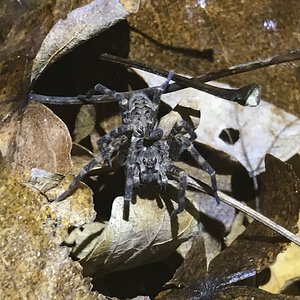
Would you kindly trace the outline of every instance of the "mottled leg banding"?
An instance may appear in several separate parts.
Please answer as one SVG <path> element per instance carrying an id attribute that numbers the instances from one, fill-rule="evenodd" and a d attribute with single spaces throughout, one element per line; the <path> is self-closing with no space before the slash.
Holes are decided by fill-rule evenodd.
<path id="1" fill-rule="evenodd" d="M 218 204 L 220 203 L 220 200 L 217 191 L 218 193 L 216 177 L 216 173 L 215 171 L 210 165 L 200 154 L 191 142 L 187 139 L 186 139 L 185 143 L 189 143 L 189 145 L 187 148 L 187 150 L 195 161 L 196 161 L 202 170 L 203 170 L 210 175 L 211 181 L 211 187 L 214 194 L 214 196 Z"/>
<path id="2" fill-rule="evenodd" d="M 187 121 L 183 120 L 180 120 L 182 121 L 176 123 L 174 127 L 172 129 L 170 135 L 175 136 L 180 133 L 183 128 L 190 136 L 189 140 L 192 141 L 194 141 L 197 137 L 196 133 L 195 133 L 194 129 Z"/>
<path id="3" fill-rule="evenodd" d="M 174 165 L 170 165 L 168 169 L 168 172 L 172 177 L 175 176 L 174 178 L 178 180 L 179 185 L 178 186 L 178 207 L 172 212 L 172 216 L 175 216 L 181 212 L 185 209 L 185 194 L 187 186 L 187 177 L 184 171 Z"/>
<path id="4" fill-rule="evenodd" d="M 110 149 L 108 148 L 107 144 L 111 142 L 111 140 L 121 135 L 128 133 L 130 130 L 130 128 L 126 125 L 122 125 L 117 128 L 109 133 L 101 137 L 97 142 L 97 144 L 101 152 L 103 158 L 106 164 L 110 167 L 112 166 L 112 165 L 109 153 L 110 153 Z"/>
<path id="5" fill-rule="evenodd" d="M 95 87 L 88 91 L 87 96 L 86 94 L 87 99 L 91 98 L 92 96 L 96 94 L 100 94 L 107 95 L 112 97 L 119 102 L 123 100 L 124 98 L 124 96 L 122 94 L 118 93 L 115 91 L 109 89 L 101 84 L 97 84 Z"/>
<path id="6" fill-rule="evenodd" d="M 155 128 L 150 134 L 150 139 L 156 141 L 160 140 L 162 138 L 163 134 L 163 130 L 160 128 Z"/>
<path id="7" fill-rule="evenodd" d="M 82 168 L 77 176 L 75 176 L 72 182 L 66 191 L 64 192 L 56 198 L 56 201 L 61 201 L 65 199 L 69 196 L 75 191 L 78 186 L 80 182 L 86 175 L 86 174 L 90 172 L 94 166 L 95 166 L 100 162 L 101 158 L 98 156 L 97 156 Z"/>
<path id="8" fill-rule="evenodd" d="M 124 220 L 128 220 L 129 216 L 130 203 L 131 203 L 133 195 L 133 186 L 134 188 L 133 179 L 133 175 L 131 171 L 132 170 L 127 170 L 126 173 L 126 180 L 124 198 L 124 203 L 123 216 Z"/>
<path id="9" fill-rule="evenodd" d="M 160 103 L 160 98 L 161 96 L 164 92 L 170 83 L 171 80 L 174 74 L 174 72 L 172 69 L 169 73 L 167 78 L 165 82 L 159 87 L 156 90 L 153 97 L 153 102 L 156 103 Z"/>

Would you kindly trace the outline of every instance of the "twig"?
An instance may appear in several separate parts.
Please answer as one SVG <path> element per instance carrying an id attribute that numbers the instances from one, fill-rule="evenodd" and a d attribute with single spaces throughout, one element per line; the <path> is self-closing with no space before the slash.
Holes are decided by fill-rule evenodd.
<path id="1" fill-rule="evenodd" d="M 218 71 L 208 73 L 195 77 L 202 82 L 205 82 L 215 80 L 229 76 L 233 75 L 247 72 L 270 66 L 284 63 L 300 59 L 300 49 L 296 49 L 282 54 L 267 58 L 261 59 L 251 62 L 234 66 L 229 67 Z"/>
<path id="2" fill-rule="evenodd" d="M 223 99 L 238 103 L 241 105 L 257 106 L 259 104 L 261 96 L 261 89 L 259 85 L 255 84 L 251 84 L 243 87 L 239 89 L 228 89 L 212 86 L 208 84 L 205 84 L 206 80 L 201 81 L 196 78 L 189 78 L 182 76 L 178 74 L 174 74 L 172 78 L 175 82 L 181 86 L 186 87 L 191 87 L 205 92 Z M 169 72 L 164 70 L 158 69 L 144 63 L 116 56 L 109 54 L 103 54 L 98 58 L 104 61 L 108 61 L 113 63 L 120 64 L 127 67 L 133 67 L 162 76 L 167 77 Z"/>
<path id="3" fill-rule="evenodd" d="M 300 237 L 297 236 L 291 232 L 265 216 L 244 204 L 238 201 L 224 193 L 220 192 L 218 192 L 221 201 L 229 205 L 234 207 L 239 210 L 268 227 L 275 231 L 289 240 L 299 246 L 300 246 Z"/>
<path id="4" fill-rule="evenodd" d="M 291 232 L 265 216 L 246 205 L 238 201 L 233 198 L 222 192 L 218 191 L 218 195 L 221 201 L 235 208 L 251 217 L 261 223 L 278 233 L 292 242 L 299 246 L 300 246 L 300 237 L 297 236 Z M 204 189 L 195 181 L 190 177 L 189 176 L 188 181 L 189 186 L 190 186 L 202 192 L 203 192 Z"/>
<path id="5" fill-rule="evenodd" d="M 194 80 L 194 83 L 197 84 L 219 79 L 228 76 L 232 75 L 246 72 L 277 64 L 284 63 L 300 59 L 300 50 L 297 49 L 292 51 L 276 56 L 271 57 L 244 64 L 237 65 L 214 72 L 210 72 L 196 77 L 191 79 L 184 78 L 177 78 L 180 80 Z M 32 93 L 28 95 L 28 100 L 40 102 L 45 104 L 66 105 L 73 105 L 94 104 L 113 101 L 113 99 L 107 99 L 103 100 L 105 97 L 101 95 L 93 97 L 87 101 L 80 100 L 75 96 L 71 97 L 48 96 Z M 183 88 L 177 84 L 171 84 L 165 93 L 176 91 Z M 148 71 L 158 74 L 158 70 L 155 69 L 147 65 Z M 147 94 L 151 94 L 155 88 L 142 89 Z M 167 71 L 160 70 L 162 76 L 167 75 Z M 105 56 L 101 56 L 100 59 L 106 59 Z M 257 104 L 254 100 L 254 105 L 258 105 Z M 253 99 L 258 98 L 259 95 Z M 189 81 L 189 87 L 191 84 Z M 127 93 L 121 93 L 125 95 Z"/>

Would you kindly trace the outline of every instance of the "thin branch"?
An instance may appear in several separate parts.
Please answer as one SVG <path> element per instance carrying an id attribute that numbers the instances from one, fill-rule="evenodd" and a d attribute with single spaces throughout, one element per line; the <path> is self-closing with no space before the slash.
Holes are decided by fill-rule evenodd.
<path id="1" fill-rule="evenodd" d="M 236 102 L 244 106 L 244 105 L 255 106 L 259 104 L 261 96 L 261 89 L 259 85 L 255 84 L 251 84 L 243 87 L 239 89 L 227 89 L 213 86 L 203 83 L 206 81 L 201 81 L 196 78 L 188 78 L 178 74 L 174 74 L 172 78 L 175 82 L 181 86 L 186 87 L 191 87 L 203 91 L 207 93 L 229 101 Z M 158 69 L 144 63 L 139 62 L 109 54 L 102 54 L 99 59 L 113 63 L 120 64 L 127 67 L 133 67 L 165 77 L 167 77 L 169 72 L 165 70 Z"/>
<path id="2" fill-rule="evenodd" d="M 186 87 L 191 87 L 230 101 L 239 103 L 240 105 L 244 105 L 255 106 L 259 104 L 261 96 L 261 91 L 260 86 L 254 84 L 252 85 L 245 86 L 239 89 L 224 89 L 204 84 L 194 83 L 190 81 L 191 79 L 178 75 L 174 74 L 174 79 L 182 78 L 180 80 L 181 85 L 174 83 L 170 84 L 165 93 L 168 93 L 180 90 Z M 114 101 L 112 98 L 106 95 L 100 95 L 92 96 L 90 99 L 80 100 L 85 98 L 85 95 L 80 95 L 72 97 L 52 96 L 43 95 L 34 93 L 28 93 L 28 100 L 40 102 L 45 104 L 64 105 L 76 105 L 95 104 Z M 127 92 L 119 93 L 126 97 L 133 93 L 142 92 L 146 93 L 149 97 L 158 88 L 156 87 L 149 88 Z M 160 73 L 160 75 L 168 74 L 167 70 Z"/>
<path id="3" fill-rule="evenodd" d="M 197 84 L 219 79 L 224 77 L 246 72 L 274 65 L 288 62 L 300 59 L 300 50 L 298 49 L 279 55 L 264 59 L 257 60 L 249 63 L 237 65 L 214 72 L 210 72 L 191 79 L 177 77 L 180 80 L 185 80 L 184 87 L 187 83 L 186 80 L 192 80 Z M 94 104 L 113 101 L 113 99 L 110 99 L 103 95 L 95 96 L 86 101 L 79 100 L 76 96 L 72 97 L 48 96 L 32 93 L 28 95 L 28 100 L 40 102 L 45 104 L 66 105 L 75 105 Z M 144 65 L 147 71 L 164 76 L 169 72 L 161 70 L 159 74 L 157 70 L 150 66 Z M 171 84 L 168 88 L 166 92 L 174 92 L 183 88 L 177 84 Z M 256 89 L 254 89 L 254 97 L 253 106 L 257 105 L 260 92 Z M 147 94 L 152 94 L 156 87 L 145 89 L 136 91 L 143 91 Z M 104 60 L 109 58 L 107 53 L 99 58 Z M 188 81 L 188 86 L 191 86 L 190 81 Z M 245 106 L 246 103 L 239 103 Z M 209 89 L 209 85 L 204 85 Z M 136 62 L 129 61 L 132 63 L 138 63 Z M 127 92 L 122 94 L 126 95 Z M 82 98 L 82 95 L 78 96 Z M 251 102 L 247 104 L 251 105 Z M 253 84 L 252 88 L 254 88 Z"/>
<path id="4" fill-rule="evenodd" d="M 229 67 L 218 71 L 208 73 L 195 77 L 202 82 L 205 82 L 215 80 L 229 76 L 243 73 L 251 71 L 270 66 L 284 63 L 300 59 L 300 49 L 296 49 L 285 53 L 267 58 L 261 59 L 251 62 L 234 66 Z"/>
<path id="5" fill-rule="evenodd" d="M 249 216 L 268 227 L 281 235 L 297 245 L 300 246 L 300 237 L 297 236 L 291 232 L 265 216 L 246 205 L 222 192 L 218 191 L 218 195 L 221 201 L 235 208 Z M 202 192 L 204 191 L 203 187 L 199 185 L 196 181 L 189 177 L 188 180 L 188 185 Z"/>
<path id="6" fill-rule="evenodd" d="M 218 192 L 221 201 L 229 205 L 234 207 L 239 210 L 261 223 L 275 231 L 297 245 L 300 246 L 300 237 L 297 236 L 291 232 L 265 216 L 249 207 L 248 206 L 221 192 Z"/>
<path id="7" fill-rule="evenodd" d="M 113 102 L 116 100 L 111 97 L 106 95 L 94 95 L 90 98 L 85 100 L 81 100 L 85 98 L 85 95 L 71 96 L 67 97 L 63 96 L 50 96 L 33 93 L 29 93 L 28 96 L 28 100 L 40 102 L 45 104 L 62 105 L 78 105 L 95 104 Z M 149 95 L 153 94 L 156 89 L 156 87 L 150 87 L 152 88 L 147 88 L 135 91 L 136 92 L 144 92 L 148 95 Z M 119 94 L 121 94 L 125 97 L 130 95 L 133 93 L 131 92 L 123 92 Z M 181 89 L 180 87 L 177 89 Z"/>

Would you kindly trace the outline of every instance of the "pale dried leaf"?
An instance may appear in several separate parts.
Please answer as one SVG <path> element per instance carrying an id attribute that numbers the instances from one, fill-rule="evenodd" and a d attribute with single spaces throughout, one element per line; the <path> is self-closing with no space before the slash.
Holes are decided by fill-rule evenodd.
<path id="1" fill-rule="evenodd" d="M 296 117 L 262 100 L 257 107 L 244 107 L 206 94 L 202 96 L 201 105 L 202 118 L 200 126 L 197 130 L 198 140 L 201 142 L 228 153 L 234 157 L 249 171 L 253 171 L 255 176 L 265 170 L 264 161 L 265 154 L 269 153 L 284 161 L 287 160 L 300 151 L 300 120 Z M 240 134 L 239 140 L 233 145 L 228 144 L 218 137 L 225 128 L 232 128 L 238 130 Z"/>
<path id="2" fill-rule="evenodd" d="M 72 233 L 73 235 L 72 240 L 77 242 L 73 252 L 79 257 L 86 273 L 89 275 L 101 269 L 101 273 L 111 272 L 117 270 L 132 268 L 139 265 L 159 260 L 173 252 L 182 243 L 199 232 L 196 220 L 189 213 L 185 211 L 179 214 L 178 221 L 170 220 L 170 212 L 164 207 L 161 209 L 155 199 L 144 199 L 137 197 L 136 203 L 130 206 L 130 212 L 129 221 L 123 220 L 123 197 L 118 197 L 113 202 L 111 218 L 105 226 L 102 223 L 87 225 L 82 229 Z M 82 248 L 83 241 L 90 241 L 86 248 Z M 84 249 L 84 253 L 80 251 Z"/>
<path id="3" fill-rule="evenodd" d="M 259 288 L 272 293 L 280 293 L 285 287 L 287 283 L 300 278 L 300 247 L 292 243 L 284 253 L 280 253 L 277 257 L 275 263 L 269 267 L 271 272 L 271 276 L 269 282 Z M 298 221 L 298 228 L 300 228 L 300 221 Z"/>
<path id="4" fill-rule="evenodd" d="M 37 78 L 48 65 L 48 64 L 52 63 L 75 47 L 100 33 L 128 15 L 128 13 L 120 3 L 118 0 L 95 0 L 89 4 L 71 11 L 64 20 L 60 19 L 52 28 L 44 40 L 33 64 L 31 77 L 31 81 Z"/>
<path id="5" fill-rule="evenodd" d="M 189 88 L 182 91 L 186 93 L 185 98 L 190 100 L 191 106 L 194 101 L 199 102 L 201 114 L 200 126 L 196 129 L 197 137 L 197 141 L 211 146 L 217 149 L 227 153 L 238 160 L 249 171 L 256 175 L 264 171 L 264 158 L 267 152 L 285 161 L 300 152 L 300 120 L 296 117 L 262 100 L 257 107 L 244 107 L 197 90 Z M 231 128 L 239 131 L 240 137 L 234 144 L 227 143 L 219 137 L 222 131 Z M 163 78 L 143 71 L 137 71 L 151 87 L 163 83 Z M 162 99 L 172 107 L 178 103 L 174 93 L 163 95 Z M 226 88 L 230 88 L 228 85 L 217 83 L 213 84 Z"/>
<path id="6" fill-rule="evenodd" d="M 243 224 L 245 216 L 244 213 L 240 212 L 236 215 L 234 222 L 232 224 L 231 230 L 229 234 L 225 237 L 224 241 L 227 247 L 241 234 L 245 231 L 246 228 L 244 224 Z"/>
<path id="7" fill-rule="evenodd" d="M 28 185 L 29 185 L 44 193 L 54 188 L 62 181 L 63 177 L 63 175 L 58 174 L 54 174 L 45 170 L 36 168 L 31 169 L 31 177 L 29 178 Z"/>

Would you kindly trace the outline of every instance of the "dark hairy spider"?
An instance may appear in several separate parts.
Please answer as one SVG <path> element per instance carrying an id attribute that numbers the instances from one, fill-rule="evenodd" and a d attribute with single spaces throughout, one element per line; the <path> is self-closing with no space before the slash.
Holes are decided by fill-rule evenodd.
<path id="1" fill-rule="evenodd" d="M 173 75 L 173 71 L 169 71 L 167 80 L 159 87 L 155 91 L 151 100 L 144 92 L 137 92 L 126 98 L 121 94 L 109 89 L 99 83 L 91 90 L 87 93 L 86 100 L 95 94 L 104 94 L 112 97 L 118 102 L 122 116 L 122 124 L 118 127 L 100 138 L 97 142 L 102 157 L 108 166 L 112 165 L 110 156 L 112 152 L 119 152 L 121 156 L 121 162 L 125 167 L 125 173 L 126 177 L 124 201 L 124 218 L 126 219 L 129 212 L 129 205 L 132 199 L 134 189 L 142 184 L 156 184 L 162 187 L 166 186 L 168 182 L 168 178 L 175 178 L 178 182 L 178 206 L 171 214 L 176 215 L 184 210 L 185 206 L 185 193 L 187 186 L 187 175 L 183 170 L 175 166 L 173 162 L 179 154 L 186 150 L 199 166 L 202 169 L 210 175 L 212 188 L 215 198 L 219 202 L 215 172 L 214 170 L 199 153 L 194 146 L 193 142 L 196 138 L 196 134 L 190 124 L 182 119 L 181 121 L 176 123 L 167 137 L 163 138 L 163 130 L 158 127 L 158 112 L 162 95 L 168 86 Z M 71 194 L 77 186 L 79 182 L 100 160 L 100 155 L 87 164 L 74 179 L 69 188 L 57 198 L 57 201 L 61 201 Z M 170 149 L 177 149 L 176 153 Z"/>

